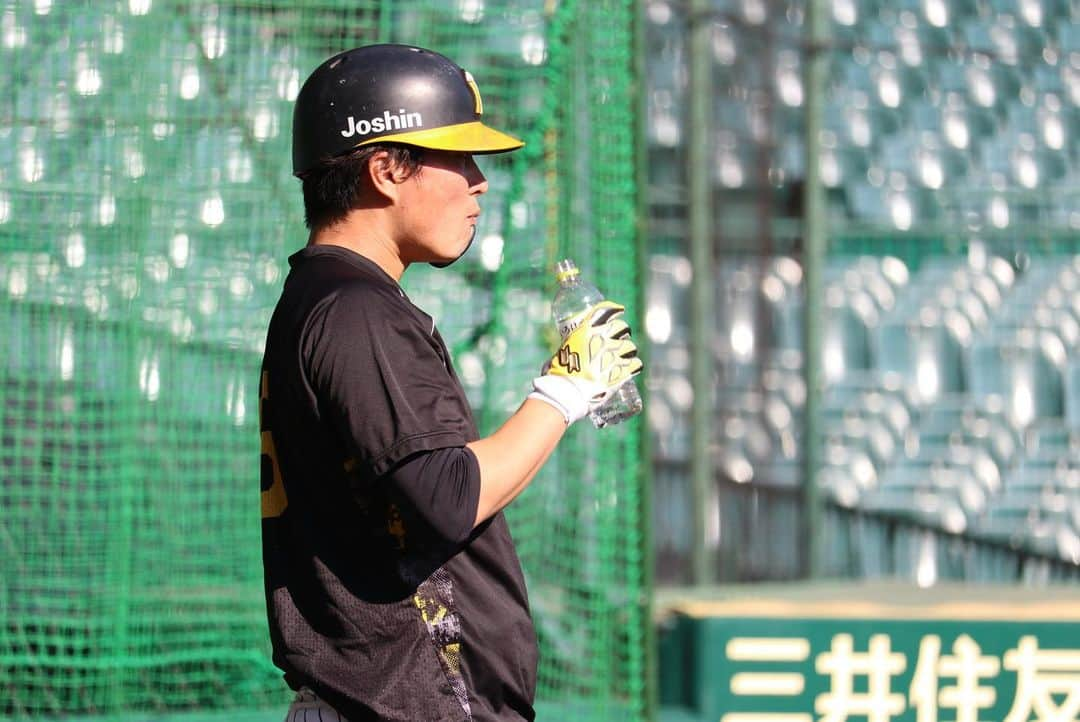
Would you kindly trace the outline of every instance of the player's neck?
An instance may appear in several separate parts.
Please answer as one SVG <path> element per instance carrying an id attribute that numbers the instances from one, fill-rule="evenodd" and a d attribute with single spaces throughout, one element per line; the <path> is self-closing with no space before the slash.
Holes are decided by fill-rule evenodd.
<path id="1" fill-rule="evenodd" d="M 336 224 L 313 231 L 309 236 L 308 245 L 335 245 L 349 249 L 369 259 L 395 280 L 399 282 L 407 265 L 402 259 L 397 245 L 377 217 L 362 210 L 354 210 L 343 220 Z"/>

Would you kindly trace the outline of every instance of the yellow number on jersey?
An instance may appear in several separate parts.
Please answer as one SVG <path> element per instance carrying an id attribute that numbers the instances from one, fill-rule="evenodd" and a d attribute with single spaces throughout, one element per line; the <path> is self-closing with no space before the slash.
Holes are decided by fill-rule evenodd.
<path id="1" fill-rule="evenodd" d="M 263 519 L 281 516 L 288 504 L 278 461 L 276 449 L 271 431 L 264 428 L 261 432 L 261 452 L 264 459 L 263 464 L 269 463 L 272 470 L 272 483 L 270 488 L 261 492 L 261 514 Z M 263 422 L 263 405 L 268 397 L 268 373 L 263 370 L 260 392 L 260 427 Z"/>

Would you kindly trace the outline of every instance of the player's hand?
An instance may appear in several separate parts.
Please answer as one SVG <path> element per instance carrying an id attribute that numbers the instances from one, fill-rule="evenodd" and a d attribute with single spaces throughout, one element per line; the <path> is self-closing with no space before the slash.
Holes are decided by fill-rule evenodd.
<path id="1" fill-rule="evenodd" d="M 529 398 L 537 398 L 550 404 L 562 413 L 569 425 L 605 403 L 619 387 L 641 372 L 643 364 L 638 356 L 638 349 L 631 339 L 629 327 L 622 318 L 624 306 L 608 301 L 604 301 L 583 312 L 574 330 L 569 333 L 553 356 L 545 365 L 541 375 L 533 381 L 534 390 Z"/>

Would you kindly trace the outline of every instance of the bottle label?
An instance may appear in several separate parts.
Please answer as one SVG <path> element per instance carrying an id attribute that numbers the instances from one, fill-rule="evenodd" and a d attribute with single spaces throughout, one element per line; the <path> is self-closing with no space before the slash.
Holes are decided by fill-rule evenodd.
<path id="1" fill-rule="evenodd" d="M 575 329 L 579 326 L 592 309 L 591 307 L 566 318 L 562 319 L 557 322 L 557 330 L 561 337 L 565 338 Z"/>

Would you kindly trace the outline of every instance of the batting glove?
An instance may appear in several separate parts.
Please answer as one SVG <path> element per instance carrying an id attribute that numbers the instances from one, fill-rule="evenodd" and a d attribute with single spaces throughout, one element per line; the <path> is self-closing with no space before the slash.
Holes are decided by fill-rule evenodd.
<path id="1" fill-rule="evenodd" d="M 540 376 L 533 380 L 533 392 L 528 396 L 548 403 L 562 413 L 568 426 L 604 404 L 618 388 L 638 374 L 643 368 L 636 345 L 631 341 L 629 326 L 621 318 L 625 307 L 609 301 L 604 301 L 583 312 L 572 331 L 563 340 L 557 352 L 545 365 Z"/>

